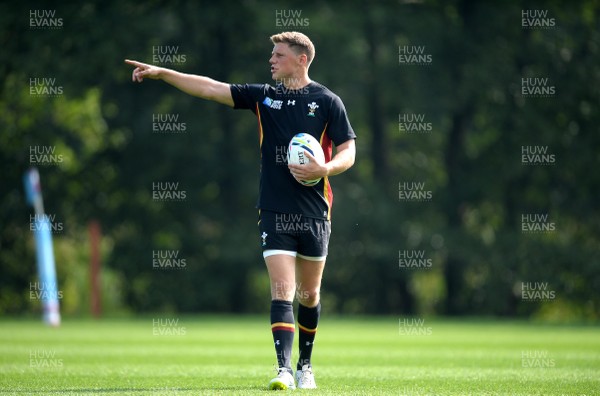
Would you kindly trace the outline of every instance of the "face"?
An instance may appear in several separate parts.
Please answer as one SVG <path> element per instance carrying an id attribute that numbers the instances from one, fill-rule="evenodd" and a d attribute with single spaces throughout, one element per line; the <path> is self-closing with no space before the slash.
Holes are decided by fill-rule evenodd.
<path id="1" fill-rule="evenodd" d="M 303 60 L 306 56 L 302 54 L 297 56 L 289 47 L 288 43 L 276 43 L 273 49 L 272 55 L 270 59 L 272 78 L 275 80 L 295 77 L 301 69 L 303 64 Z"/>

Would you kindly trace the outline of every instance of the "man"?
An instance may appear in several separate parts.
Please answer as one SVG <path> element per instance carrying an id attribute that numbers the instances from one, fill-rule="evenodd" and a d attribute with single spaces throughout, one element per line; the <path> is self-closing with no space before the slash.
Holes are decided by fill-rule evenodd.
<path id="1" fill-rule="evenodd" d="M 219 82 L 207 77 L 187 74 L 134 61 L 126 60 L 128 64 L 135 66 L 132 77 L 133 81 L 142 82 L 144 78 L 161 79 L 189 94 L 227 105 L 236 109 L 249 109 L 256 114 L 259 122 L 261 161 L 260 189 L 258 202 L 259 216 L 259 230 L 265 263 L 269 274 L 271 287 L 271 326 L 279 368 L 277 376 L 269 384 L 270 389 L 292 389 L 296 386 L 291 365 L 291 355 L 295 326 L 292 302 L 298 296 L 299 359 L 296 368 L 296 380 L 299 388 L 316 388 L 311 362 L 312 349 L 320 314 L 320 288 L 331 229 L 330 220 L 333 197 L 328 177 L 342 173 L 355 163 L 355 135 L 349 122 L 342 101 L 324 86 L 309 79 L 308 70 L 315 53 L 314 45 L 306 35 L 296 32 L 284 32 L 270 37 L 274 46 L 270 60 L 272 78 L 277 82 L 275 87 L 265 84 L 242 85 Z M 320 142 L 325 154 L 325 163 L 320 163 L 309 153 L 305 153 L 311 162 L 303 165 L 288 164 L 283 160 L 291 137 L 300 132 L 309 133 Z M 304 186 L 297 181 L 319 179 L 323 179 L 313 187 Z M 336 154 L 332 159 L 332 142 L 336 147 Z"/>

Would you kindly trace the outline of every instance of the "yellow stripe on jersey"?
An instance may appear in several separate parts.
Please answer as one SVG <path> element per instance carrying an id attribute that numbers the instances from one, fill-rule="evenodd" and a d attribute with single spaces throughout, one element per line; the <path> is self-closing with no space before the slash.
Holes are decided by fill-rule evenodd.
<path id="1" fill-rule="evenodd" d="M 323 144 L 323 139 L 325 135 L 325 133 L 327 129 L 328 123 L 326 123 L 320 137 L 320 141 L 319 141 L 322 148 Z"/>
<path id="2" fill-rule="evenodd" d="M 262 148 L 263 140 L 264 135 L 263 130 L 260 112 L 259 105 L 257 101 L 256 103 L 256 112 L 258 121 L 259 133 L 259 147 Z M 260 154 L 262 158 L 262 150 Z"/>
<path id="3" fill-rule="evenodd" d="M 323 178 L 324 182 L 323 192 L 324 194 L 325 199 L 327 203 L 328 208 L 327 213 L 327 220 L 331 221 L 331 207 L 332 199 L 331 192 L 332 190 L 329 181 L 328 177 L 327 176 Z"/>
<path id="4" fill-rule="evenodd" d="M 326 163 L 332 160 L 332 156 L 331 145 L 331 141 L 326 134 L 328 123 L 326 123 L 319 140 L 324 153 Z M 324 183 L 323 186 L 323 195 L 326 201 L 327 205 L 327 220 L 331 220 L 331 210 L 333 198 L 332 189 L 327 176 L 323 178 Z M 324 147 L 324 144 L 326 144 L 325 139 L 328 139 L 327 146 L 328 147 Z"/>

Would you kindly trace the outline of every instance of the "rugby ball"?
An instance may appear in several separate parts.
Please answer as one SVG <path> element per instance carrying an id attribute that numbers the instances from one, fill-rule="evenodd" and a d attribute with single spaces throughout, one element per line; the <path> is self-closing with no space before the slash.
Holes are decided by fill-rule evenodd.
<path id="1" fill-rule="evenodd" d="M 305 155 L 305 151 L 310 152 L 317 160 L 321 164 L 325 162 L 324 153 L 320 144 L 312 135 L 305 133 L 299 133 L 294 136 L 289 143 L 287 155 L 288 163 L 302 165 L 310 162 L 309 158 Z M 322 178 L 311 180 L 299 180 L 300 183 L 306 186 L 315 186 Z"/>

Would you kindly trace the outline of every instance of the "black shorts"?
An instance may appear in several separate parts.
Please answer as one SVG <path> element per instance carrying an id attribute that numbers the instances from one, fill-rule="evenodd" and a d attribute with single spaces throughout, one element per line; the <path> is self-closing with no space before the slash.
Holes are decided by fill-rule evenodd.
<path id="1" fill-rule="evenodd" d="M 260 239 L 264 257 L 276 254 L 285 254 L 315 261 L 320 261 L 326 258 L 328 250 L 328 245 L 331 232 L 331 224 L 328 220 L 309 217 L 304 216 L 300 214 L 287 214 L 261 210 L 259 213 L 259 227 Z"/>

